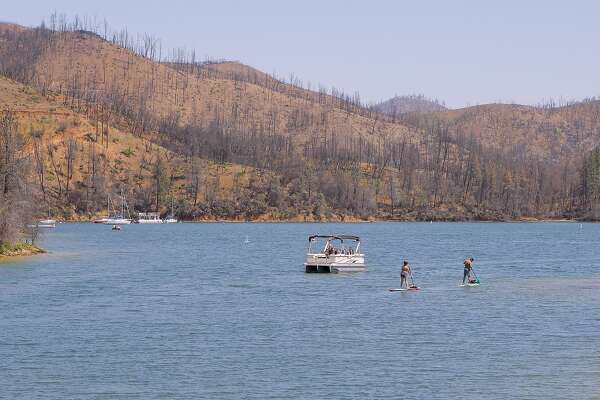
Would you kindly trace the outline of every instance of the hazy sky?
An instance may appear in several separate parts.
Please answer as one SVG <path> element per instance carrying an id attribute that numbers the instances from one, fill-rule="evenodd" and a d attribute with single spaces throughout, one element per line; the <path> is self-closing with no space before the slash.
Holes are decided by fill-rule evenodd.
<path id="1" fill-rule="evenodd" d="M 600 1 L 511 1 L 406 1 L 310 0 L 294 1 L 276 0 L 146 1 L 118 0 L 87 1 L 81 0 L 5 0 L 0 10 L 0 20 L 35 26 L 55 10 L 60 13 L 86 15 L 108 20 L 114 28 L 127 27 L 130 32 L 147 32 L 160 37 L 166 46 L 196 49 L 197 54 L 240 61 L 271 73 L 286 76 L 293 73 L 304 81 L 341 88 L 350 93 L 358 91 L 364 100 L 375 101 L 399 94 L 421 93 L 445 101 L 447 105 L 454 107 L 499 101 L 535 104 L 548 98 L 578 99 L 600 95 Z"/>

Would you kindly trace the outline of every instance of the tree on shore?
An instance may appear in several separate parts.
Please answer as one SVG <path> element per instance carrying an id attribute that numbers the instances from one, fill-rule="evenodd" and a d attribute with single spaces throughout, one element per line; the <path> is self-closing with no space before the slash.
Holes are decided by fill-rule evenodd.
<path id="1" fill-rule="evenodd" d="M 13 113 L 5 110 L 0 116 L 0 245 L 11 245 L 19 241 L 27 225 L 31 220 L 34 210 L 34 203 L 29 182 L 30 156 L 26 149 L 26 144 L 23 137 L 18 130 L 18 123 Z"/>

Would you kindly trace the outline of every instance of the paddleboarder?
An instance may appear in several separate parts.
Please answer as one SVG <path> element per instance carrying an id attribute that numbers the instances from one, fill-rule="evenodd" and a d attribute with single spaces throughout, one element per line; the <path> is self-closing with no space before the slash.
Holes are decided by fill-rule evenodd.
<path id="1" fill-rule="evenodd" d="M 407 279 L 409 275 L 411 272 L 411 268 L 407 260 L 404 260 L 401 269 L 401 283 L 400 287 L 402 288 L 406 286 L 408 289 L 408 284 Z"/>
<path id="2" fill-rule="evenodd" d="M 463 286 L 468 279 L 469 284 L 470 283 L 474 283 L 475 279 L 470 277 L 473 269 L 473 265 L 474 259 L 475 258 L 471 257 L 464 260 L 464 267 L 463 282 L 462 280 Z"/>
<path id="3" fill-rule="evenodd" d="M 404 260 L 401 269 L 401 279 L 399 288 L 393 288 L 387 289 L 391 292 L 417 291 L 421 289 L 415 284 L 412 272 L 412 268 L 409 264 L 407 260 Z M 410 276 L 410 285 L 408 280 Z"/>

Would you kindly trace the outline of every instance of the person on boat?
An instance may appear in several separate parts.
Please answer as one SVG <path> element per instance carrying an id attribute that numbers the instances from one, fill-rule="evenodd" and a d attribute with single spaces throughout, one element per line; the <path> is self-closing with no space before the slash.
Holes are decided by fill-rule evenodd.
<path id="1" fill-rule="evenodd" d="M 402 288 L 406 286 L 408 289 L 408 277 L 411 272 L 411 268 L 407 260 L 404 260 L 403 263 L 401 270 L 401 283 L 400 287 Z"/>
<path id="2" fill-rule="evenodd" d="M 464 264 L 463 285 L 468 280 L 469 283 L 474 283 L 475 279 L 471 276 L 473 267 L 474 258 L 470 256 L 470 258 L 465 259 L 463 263 Z"/>

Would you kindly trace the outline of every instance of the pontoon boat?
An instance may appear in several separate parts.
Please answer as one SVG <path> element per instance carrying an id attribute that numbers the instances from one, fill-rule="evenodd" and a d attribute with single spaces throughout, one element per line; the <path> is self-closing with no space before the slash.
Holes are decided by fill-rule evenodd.
<path id="1" fill-rule="evenodd" d="M 360 272 L 366 270 L 364 255 L 360 251 L 360 239 L 358 236 L 344 235 L 313 235 L 308 237 L 309 241 L 308 253 L 306 257 L 305 268 L 306 273 L 317 272 L 331 273 L 342 272 Z M 324 246 L 319 250 L 313 251 L 313 247 L 319 249 L 319 243 Z"/>

